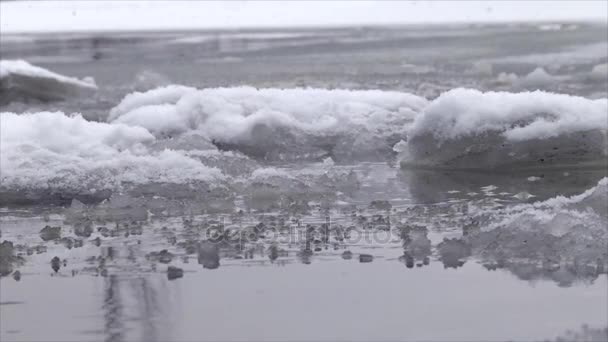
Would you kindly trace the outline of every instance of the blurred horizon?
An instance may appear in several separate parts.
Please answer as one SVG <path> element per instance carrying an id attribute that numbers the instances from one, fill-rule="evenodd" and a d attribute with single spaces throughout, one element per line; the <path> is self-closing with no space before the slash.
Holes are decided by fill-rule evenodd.
<path id="1" fill-rule="evenodd" d="M 588 22 L 608 23 L 608 2 L 604 1 L 422 1 L 385 2 L 361 1 L 294 1 L 284 2 L 260 1 L 112 1 L 1 1 L 0 6 L 0 34 L 96 32 L 142 31 L 169 31 L 192 30 L 321 28 L 334 27 L 430 25 L 435 24 L 485 24 L 519 22 Z"/>

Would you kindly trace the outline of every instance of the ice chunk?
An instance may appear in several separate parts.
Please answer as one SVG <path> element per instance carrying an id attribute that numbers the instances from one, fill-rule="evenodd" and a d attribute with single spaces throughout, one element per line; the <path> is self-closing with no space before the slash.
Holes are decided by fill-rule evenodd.
<path id="1" fill-rule="evenodd" d="M 475 75 L 486 76 L 492 76 L 493 74 L 493 64 L 487 61 L 480 61 L 478 62 L 473 64 L 472 68 L 467 71 L 470 73 Z"/>
<path id="2" fill-rule="evenodd" d="M 595 65 L 591 71 L 590 75 L 591 79 L 598 81 L 608 81 L 608 63 L 603 63 L 605 64 L 601 64 Z"/>
<path id="3" fill-rule="evenodd" d="M 174 104 L 185 94 L 196 90 L 193 88 L 184 86 L 172 85 L 169 86 L 158 88 L 144 92 L 136 92 L 128 95 L 115 107 L 111 111 L 107 121 L 111 121 L 135 109 L 143 107 L 167 104 Z"/>
<path id="4" fill-rule="evenodd" d="M 521 93 L 493 92 L 484 93 L 468 89 L 456 89 L 443 94 L 429 105 L 416 118 L 409 131 L 406 151 L 401 154 L 402 165 L 447 168 L 473 169 L 496 168 L 503 166 L 522 168 L 552 167 L 568 165 L 607 165 L 608 99 L 590 100 L 584 98 L 538 91 Z"/>
<path id="5" fill-rule="evenodd" d="M 262 159 L 289 160 L 304 158 L 320 160 L 329 156 L 333 158 L 355 158 L 391 154 L 393 145 L 404 137 L 405 127 L 427 103 L 425 99 L 406 93 L 379 91 L 360 91 L 317 89 L 258 89 L 247 87 L 206 89 L 195 91 L 189 87 L 171 86 L 129 95 L 110 112 L 109 121 L 147 128 L 157 136 L 174 135 L 195 130 L 213 142 L 222 149 L 236 149 L 242 152 Z"/>
<path id="6" fill-rule="evenodd" d="M 534 70 L 525 76 L 515 81 L 514 84 L 518 87 L 525 89 L 535 90 L 538 89 L 545 89 L 549 88 L 559 82 L 560 78 L 551 75 L 545 71 L 542 67 L 539 67 Z"/>
<path id="7" fill-rule="evenodd" d="M 48 70 L 30 64 L 23 60 L 0 60 L 0 90 L 4 95 L 0 99 L 0 104 L 5 104 L 15 100 L 28 100 L 33 99 L 41 101 L 46 101 L 61 100 L 75 96 L 89 95 L 95 92 L 97 87 L 93 79 L 89 77 L 82 80 L 58 74 Z"/>
<path id="8" fill-rule="evenodd" d="M 497 76 L 496 83 L 504 85 L 510 85 L 515 84 L 518 80 L 519 79 L 517 75 L 512 73 L 508 73 L 502 72 Z"/>
<path id="9" fill-rule="evenodd" d="M 81 196 L 107 198 L 109 192 L 149 183 L 192 184 L 199 182 L 211 185 L 225 177 L 218 169 L 207 167 L 198 160 L 187 156 L 183 151 L 164 150 L 160 151 L 151 150 L 146 146 L 155 140 L 154 136 L 141 127 L 133 127 L 120 124 L 111 124 L 85 121 L 80 115 L 69 117 L 62 113 L 44 113 L 24 114 L 4 113 L 0 114 L 1 124 L 0 151 L 1 162 L 0 167 L 2 180 L 0 190 L 4 194 L 8 193 L 35 200 L 41 197 L 57 196 L 68 199 Z"/>
<path id="10" fill-rule="evenodd" d="M 136 74 L 134 82 L 132 86 L 134 90 L 139 91 L 146 91 L 160 87 L 167 86 L 171 83 L 166 76 L 156 72 L 149 70 L 144 70 Z"/>

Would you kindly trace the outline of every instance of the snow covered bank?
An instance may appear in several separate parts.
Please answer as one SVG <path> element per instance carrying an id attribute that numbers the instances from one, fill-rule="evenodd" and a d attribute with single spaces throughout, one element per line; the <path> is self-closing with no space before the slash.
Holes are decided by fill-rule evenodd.
<path id="1" fill-rule="evenodd" d="M 590 165 L 606 166 L 608 151 L 608 99 L 595 100 L 537 91 L 522 93 L 490 92 L 486 93 L 468 89 L 456 89 L 443 94 L 427 106 L 416 119 L 409 130 L 407 145 L 401 155 L 402 166 L 463 169 L 529 168 Z"/>
<path id="2" fill-rule="evenodd" d="M 121 103 L 112 110 L 109 116 L 110 122 L 143 127 L 158 136 L 178 135 L 191 131 L 196 131 L 211 140 L 222 149 L 235 149 L 257 158 L 278 160 L 317 159 L 329 155 L 336 159 L 362 158 L 384 156 L 392 153 L 392 146 L 405 137 L 405 127 L 427 103 L 425 99 L 406 93 L 379 91 L 363 91 L 312 89 L 257 89 L 249 87 L 221 88 L 197 90 L 180 86 L 171 86 L 126 96 Z"/>
<path id="3" fill-rule="evenodd" d="M 88 78 L 83 80 L 58 74 L 43 68 L 32 65 L 25 61 L 21 60 L 0 60 L 0 90 L 3 94 L 0 100 L 0 104 L 5 104 L 14 100 L 28 100 L 33 99 L 43 101 L 63 100 L 70 97 L 77 96 L 90 95 L 96 91 L 97 87 L 93 79 Z"/>
<path id="4" fill-rule="evenodd" d="M 61 113 L 44 113 L 24 114 L 4 113 L 0 114 L 1 125 L 0 146 L 1 162 L 0 166 L 1 180 L 0 192 L 6 202 L 47 199 L 55 197 L 64 198 L 100 199 L 107 198 L 112 192 L 126 190 L 141 184 L 186 184 L 194 188 L 203 184 L 205 188 L 223 180 L 224 176 L 218 169 L 207 167 L 198 160 L 188 157 L 181 151 L 165 150 L 155 151 L 146 147 L 156 139 L 146 129 L 118 124 L 109 124 L 85 121 L 81 116 L 69 117 Z"/>

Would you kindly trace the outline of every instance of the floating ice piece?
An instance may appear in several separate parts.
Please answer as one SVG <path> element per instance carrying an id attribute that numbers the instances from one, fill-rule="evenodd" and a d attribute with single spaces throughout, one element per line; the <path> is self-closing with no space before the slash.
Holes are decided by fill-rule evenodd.
<path id="1" fill-rule="evenodd" d="M 483 192 L 492 192 L 492 191 L 497 189 L 497 187 L 493 185 L 487 185 L 489 186 L 484 186 L 480 188 Z"/>
<path id="2" fill-rule="evenodd" d="M 580 97 L 536 91 L 521 93 L 493 92 L 484 93 L 468 89 L 456 89 L 443 94 L 424 109 L 416 118 L 409 131 L 407 150 L 401 154 L 402 166 L 463 169 L 496 169 L 508 166 L 507 170 L 529 168 L 540 168 L 564 166 L 606 166 L 608 151 L 608 99 L 591 100 Z"/>
<path id="3" fill-rule="evenodd" d="M 410 94 L 397 92 L 314 89 L 258 89 L 247 87 L 204 89 L 196 91 L 191 88 L 179 86 L 171 86 L 126 96 L 120 104 L 111 111 L 108 121 L 146 128 L 157 136 L 182 134 L 193 130 L 197 131 L 222 149 L 235 149 L 249 155 L 264 159 L 292 160 L 304 158 L 321 160 L 329 156 L 334 160 L 360 157 L 367 158 L 394 153 L 391 147 L 405 136 L 405 128 L 427 103 L 426 99 Z"/>
<path id="4" fill-rule="evenodd" d="M 481 61 L 474 63 L 472 67 L 469 71 L 467 72 L 474 75 L 487 76 L 492 76 L 493 74 L 493 65 L 491 62 L 485 61 Z"/>
<path id="5" fill-rule="evenodd" d="M 4 113 L 0 114 L 1 125 L 0 144 L 0 165 L 1 181 L 0 192 L 5 201 L 34 200 L 44 197 L 98 199 L 107 198 L 112 191 L 125 190 L 141 185 L 158 184 L 186 184 L 193 189 L 199 186 L 207 188 L 222 181 L 224 176 L 218 169 L 207 167 L 197 159 L 189 157 L 185 152 L 169 150 L 154 151 L 145 147 L 156 139 L 142 127 L 133 127 L 121 124 L 111 124 L 85 121 L 81 116 L 69 117 L 62 113 L 44 113 L 24 114 Z"/>
<path id="6" fill-rule="evenodd" d="M 603 63 L 605 64 L 599 64 L 594 66 L 590 74 L 591 79 L 598 81 L 608 81 L 608 63 Z"/>
<path id="7" fill-rule="evenodd" d="M 519 78 L 518 77 L 517 75 L 513 73 L 508 73 L 502 72 L 498 74 L 496 81 L 496 83 L 504 85 L 511 85 L 517 82 Z"/>
<path id="8" fill-rule="evenodd" d="M 541 67 L 539 67 L 534 70 L 525 76 L 513 81 L 514 85 L 520 88 L 532 90 L 541 89 L 546 89 L 560 82 L 560 78 L 549 74 Z"/>
<path id="9" fill-rule="evenodd" d="M 28 100 L 33 99 L 41 101 L 48 101 L 61 100 L 76 96 L 90 95 L 96 91 L 97 87 L 93 79 L 89 77 L 82 80 L 58 74 L 50 71 L 30 64 L 23 60 L 0 60 L 0 91 L 3 95 L 0 99 L 0 104 L 5 104 L 14 100 Z"/>
<path id="10" fill-rule="evenodd" d="M 520 192 L 512 196 L 513 197 L 520 200 L 527 200 L 531 198 L 535 197 L 535 196 L 527 192 Z"/>
<path id="11" fill-rule="evenodd" d="M 184 94 L 195 91 L 195 88 L 177 85 L 169 85 L 171 86 L 162 87 L 142 92 L 136 92 L 126 95 L 118 105 L 111 110 L 107 121 L 112 121 L 121 116 L 133 110 L 145 107 L 168 104 L 175 104 Z M 156 116 L 151 115 L 149 119 L 156 119 Z"/>

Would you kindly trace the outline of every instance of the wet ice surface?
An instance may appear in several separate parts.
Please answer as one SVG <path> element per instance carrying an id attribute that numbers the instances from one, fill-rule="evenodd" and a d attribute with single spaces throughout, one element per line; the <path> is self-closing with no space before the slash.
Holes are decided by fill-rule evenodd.
<path id="1" fill-rule="evenodd" d="M 170 137 L 164 132 L 146 132 L 138 126 L 97 126 L 80 119 L 11 118 L 12 128 L 3 127 L 3 137 L 19 148 L 2 154 L 15 168 L 3 161 L 3 184 L 22 186 L 24 192 L 2 192 L 0 263 L 0 340 L 373 340 L 517 340 L 607 340 L 608 196 L 605 166 L 583 169 L 529 169 L 516 172 L 402 170 L 392 146 L 399 142 L 403 121 L 372 121 L 379 130 L 348 132 L 361 126 L 354 120 L 330 132 L 341 139 L 360 138 L 329 149 L 311 132 L 272 131 L 274 140 L 254 139 L 244 144 L 218 143 L 196 131 Z M 3 38 L 2 59 L 22 59 L 77 78 L 94 77 L 100 89 L 95 97 L 48 103 L 16 102 L 0 107 L 1 112 L 79 111 L 86 120 L 103 121 L 128 93 L 174 84 L 203 88 L 219 86 L 288 87 L 300 86 L 397 91 L 433 99 L 441 92 L 457 87 L 516 92 L 532 87 L 589 98 L 606 98 L 606 28 L 580 24 L 552 30 L 533 25 L 408 29 L 356 29 L 285 32 L 126 34 L 114 36 L 68 35 L 59 39 L 42 36 Z M 368 111 L 382 111 L 381 106 L 343 106 L 320 93 L 304 93 L 304 97 L 316 97 L 328 113 L 350 112 L 352 117 L 366 117 Z M 20 134 L 27 147 L 4 135 L 15 132 L 16 123 L 38 129 Z M 69 132 L 74 149 L 43 131 Z M 382 106 L 395 97 L 385 91 Z M 352 97 L 366 104 L 359 92 Z"/>

